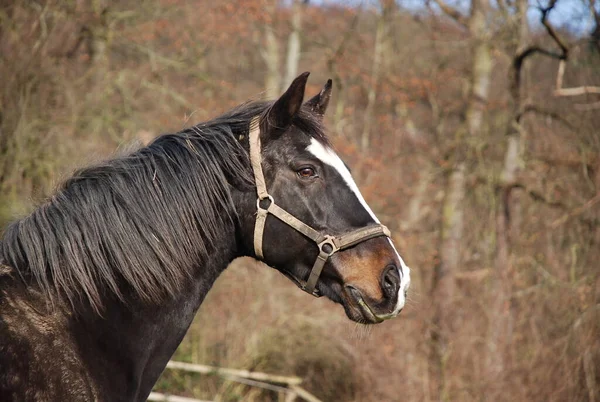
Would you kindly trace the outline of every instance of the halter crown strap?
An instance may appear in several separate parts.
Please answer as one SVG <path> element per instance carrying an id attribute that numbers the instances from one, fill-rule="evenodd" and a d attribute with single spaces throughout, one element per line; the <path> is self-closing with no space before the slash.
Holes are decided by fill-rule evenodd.
<path id="1" fill-rule="evenodd" d="M 251 119 L 249 136 L 250 152 L 250 158 L 255 180 L 258 198 L 262 200 L 269 197 L 263 172 L 261 163 L 261 159 L 260 121 L 259 115 Z"/>
<path id="2" fill-rule="evenodd" d="M 250 159 L 257 190 L 257 213 L 254 234 L 254 246 L 256 257 L 260 259 L 264 258 L 262 243 L 267 216 L 270 214 L 315 242 L 320 250 L 308 279 L 304 281 L 294 277 L 290 272 L 285 274 L 302 289 L 316 297 L 320 297 L 316 285 L 323 268 L 329 257 L 338 251 L 348 248 L 367 240 L 381 236 L 391 237 L 390 231 L 384 225 L 376 224 L 354 230 L 339 236 L 334 236 L 323 234 L 303 222 L 277 205 L 272 196 L 268 193 L 261 163 L 260 119 L 257 115 L 250 123 L 249 135 Z M 261 201 L 268 202 L 268 206 L 261 205 Z"/>

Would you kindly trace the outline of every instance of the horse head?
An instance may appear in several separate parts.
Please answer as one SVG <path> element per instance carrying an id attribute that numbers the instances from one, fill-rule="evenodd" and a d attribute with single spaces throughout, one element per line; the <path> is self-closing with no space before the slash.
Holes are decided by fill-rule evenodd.
<path id="1" fill-rule="evenodd" d="M 324 296 L 343 305 L 349 319 L 364 323 L 377 323 L 396 316 L 403 309 L 410 280 L 410 271 L 394 247 L 389 231 L 381 224 L 362 196 L 348 168 L 335 152 L 324 134 L 323 119 L 331 94 L 331 79 L 318 94 L 304 103 L 304 95 L 308 73 L 304 73 L 294 80 L 285 93 L 251 124 L 249 144 L 251 158 L 257 189 L 256 209 L 245 218 L 247 237 L 253 244 L 248 246 L 256 257 L 280 271 L 314 296 Z"/>

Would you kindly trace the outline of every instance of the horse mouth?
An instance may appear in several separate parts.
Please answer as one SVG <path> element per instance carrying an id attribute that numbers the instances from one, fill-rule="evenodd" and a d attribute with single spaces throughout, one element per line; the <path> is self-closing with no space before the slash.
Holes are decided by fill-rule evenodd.
<path id="1" fill-rule="evenodd" d="M 346 286 L 347 292 L 348 294 L 346 312 L 350 319 L 357 322 L 369 324 L 376 324 L 395 317 L 398 313 L 393 313 L 379 314 L 375 312 L 363 297 L 361 293 L 357 289 L 352 286 Z"/>
<path id="2" fill-rule="evenodd" d="M 362 297 L 357 300 L 361 310 L 370 323 L 379 323 L 384 321 L 384 318 L 383 318 L 379 316 L 374 313 Z"/>

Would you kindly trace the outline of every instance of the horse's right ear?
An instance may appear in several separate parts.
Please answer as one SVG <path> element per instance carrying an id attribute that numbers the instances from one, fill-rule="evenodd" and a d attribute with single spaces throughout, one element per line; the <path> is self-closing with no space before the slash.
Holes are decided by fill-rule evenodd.
<path id="1" fill-rule="evenodd" d="M 286 91 L 278 100 L 273 103 L 266 116 L 267 131 L 269 132 L 283 130 L 289 127 L 294 117 L 300 109 L 303 101 L 306 83 L 310 72 L 305 72 L 299 76 L 294 80 Z"/>

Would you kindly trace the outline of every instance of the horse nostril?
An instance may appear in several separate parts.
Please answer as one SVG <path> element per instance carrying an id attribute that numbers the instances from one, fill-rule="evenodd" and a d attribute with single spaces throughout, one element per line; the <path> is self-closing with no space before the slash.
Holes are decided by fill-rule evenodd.
<path id="1" fill-rule="evenodd" d="M 388 265 L 384 271 L 382 275 L 382 288 L 385 295 L 389 298 L 393 298 L 397 293 L 399 289 L 400 283 L 400 276 L 399 271 L 395 265 Z"/>

